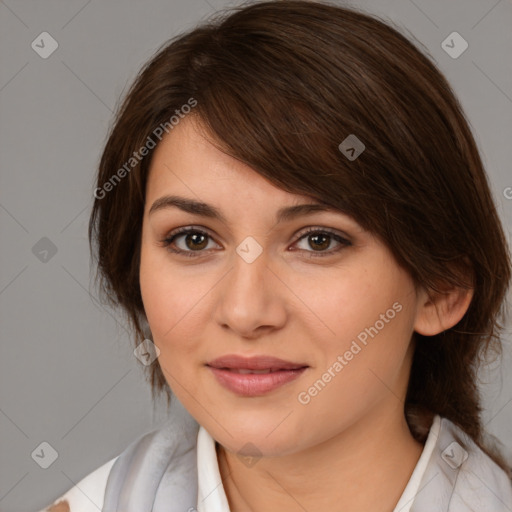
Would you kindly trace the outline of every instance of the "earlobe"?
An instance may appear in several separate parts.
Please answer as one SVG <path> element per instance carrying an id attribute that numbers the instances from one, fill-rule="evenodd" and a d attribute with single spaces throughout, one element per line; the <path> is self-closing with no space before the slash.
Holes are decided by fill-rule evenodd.
<path id="1" fill-rule="evenodd" d="M 468 309 L 473 296 L 474 290 L 454 287 L 448 290 L 429 295 L 424 290 L 419 297 L 418 309 L 414 329 L 418 333 L 425 336 L 432 336 L 440 333 L 456 325 L 462 318 Z"/>

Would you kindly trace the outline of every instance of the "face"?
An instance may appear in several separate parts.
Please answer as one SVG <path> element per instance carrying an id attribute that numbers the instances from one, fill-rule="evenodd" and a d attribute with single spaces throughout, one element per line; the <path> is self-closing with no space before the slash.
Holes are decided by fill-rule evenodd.
<path id="1" fill-rule="evenodd" d="M 283 455 L 312 447 L 348 430 L 368 418 L 376 419 L 385 411 L 401 409 L 408 378 L 411 352 L 410 340 L 418 313 L 419 296 L 410 277 L 396 262 L 388 249 L 353 219 L 336 210 L 299 212 L 276 218 L 281 209 L 319 203 L 312 198 L 283 191 L 245 165 L 216 149 L 198 130 L 197 121 L 189 116 L 173 129 L 155 149 L 147 185 L 141 249 L 140 282 L 144 306 L 154 342 L 160 351 L 158 360 L 167 381 L 176 396 L 201 425 L 229 451 L 240 451 L 249 441 L 264 455 Z M 238 355 L 245 361 L 254 356 L 269 356 L 289 362 L 296 370 L 274 365 L 274 375 L 239 373 L 240 361 L 224 361 L 216 366 L 235 365 L 235 369 L 213 369 L 214 360 L 227 355 Z M 170 195 L 211 206 L 188 209 L 169 200 Z M 260 359 L 261 366 L 248 362 L 260 369 L 273 367 L 268 359 Z M 206 215 L 215 209 L 221 218 Z"/>

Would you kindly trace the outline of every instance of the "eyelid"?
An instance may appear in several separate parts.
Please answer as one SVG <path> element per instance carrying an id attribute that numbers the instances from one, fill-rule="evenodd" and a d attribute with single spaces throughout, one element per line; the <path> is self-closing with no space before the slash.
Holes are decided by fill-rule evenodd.
<path id="1" fill-rule="evenodd" d="M 198 225 L 188 225 L 176 228 L 167 233 L 162 241 L 163 242 L 167 241 L 173 237 L 191 232 L 196 233 L 194 232 L 199 232 L 204 234 L 208 236 L 213 240 L 215 240 L 215 237 L 208 228 Z"/>
<path id="2" fill-rule="evenodd" d="M 297 232 L 294 236 L 297 237 L 297 241 L 305 235 L 314 232 L 319 232 L 326 233 L 337 236 L 343 239 L 346 243 L 351 243 L 350 238 L 347 234 L 340 230 L 333 228 L 318 226 L 313 225 L 302 229 Z"/>
<path id="3" fill-rule="evenodd" d="M 320 231 L 329 233 L 344 238 L 346 242 L 350 242 L 350 236 L 341 230 L 318 225 L 310 225 L 302 228 L 294 233 L 293 237 L 299 238 L 312 231 Z M 166 234 L 163 241 L 172 237 L 173 236 L 191 231 L 196 231 L 207 233 L 213 240 L 215 237 L 212 233 L 209 228 L 199 225 L 186 225 L 174 229 Z"/>

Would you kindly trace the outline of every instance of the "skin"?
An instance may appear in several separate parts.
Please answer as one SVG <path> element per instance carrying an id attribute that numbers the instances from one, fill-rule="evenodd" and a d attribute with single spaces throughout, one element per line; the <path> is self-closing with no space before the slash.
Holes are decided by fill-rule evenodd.
<path id="1" fill-rule="evenodd" d="M 424 447 L 412 438 L 404 416 L 404 402 L 414 345 L 410 342 L 413 330 L 429 336 L 455 325 L 468 308 L 472 293 L 454 289 L 439 297 L 429 297 L 396 262 L 388 248 L 351 218 L 337 211 L 319 212 L 276 224 L 275 213 L 280 207 L 315 202 L 312 198 L 282 191 L 243 163 L 219 151 L 205 136 L 197 119 L 189 115 L 164 138 L 154 152 L 147 185 L 141 249 L 140 282 L 145 310 L 166 380 L 179 400 L 217 442 L 219 467 L 231 512 L 258 512 L 319 510 L 392 511 L 402 493 Z M 233 353 L 249 356 L 266 354 L 310 366 L 299 378 L 259 397 L 241 397 L 221 386 L 205 363 L 219 356 Z M 296 398 L 314 384 L 361 333 L 397 302 L 403 307 L 307 405 Z M 153 203 L 162 196 L 172 194 L 206 202 L 220 209 L 227 223 L 168 207 L 148 213 Z M 176 238 L 172 247 L 195 253 L 193 257 L 172 253 L 161 243 L 173 230 L 182 226 L 194 226 L 210 234 L 199 250 L 186 234 Z M 262 247 L 262 253 L 250 264 L 237 254 L 236 247 L 249 235 Z M 332 229 L 351 243 L 344 246 L 331 237 L 320 241 L 301 235 L 309 227 Z M 262 453 L 256 463 L 249 466 L 237 455 L 248 441 Z"/>

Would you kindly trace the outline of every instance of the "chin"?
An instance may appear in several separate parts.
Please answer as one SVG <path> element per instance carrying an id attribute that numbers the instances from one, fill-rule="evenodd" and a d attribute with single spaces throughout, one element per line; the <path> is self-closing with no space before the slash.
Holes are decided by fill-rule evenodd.
<path id="1" fill-rule="evenodd" d="M 215 429 L 212 433 L 213 437 L 227 450 L 242 456 L 264 456 L 269 457 L 287 455 L 299 450 L 296 436 L 287 428 L 284 425 L 278 426 L 282 418 L 277 419 L 273 418 L 266 421 L 256 421 L 252 420 L 239 423 L 231 422 L 228 424 L 223 424 L 224 429 Z"/>

